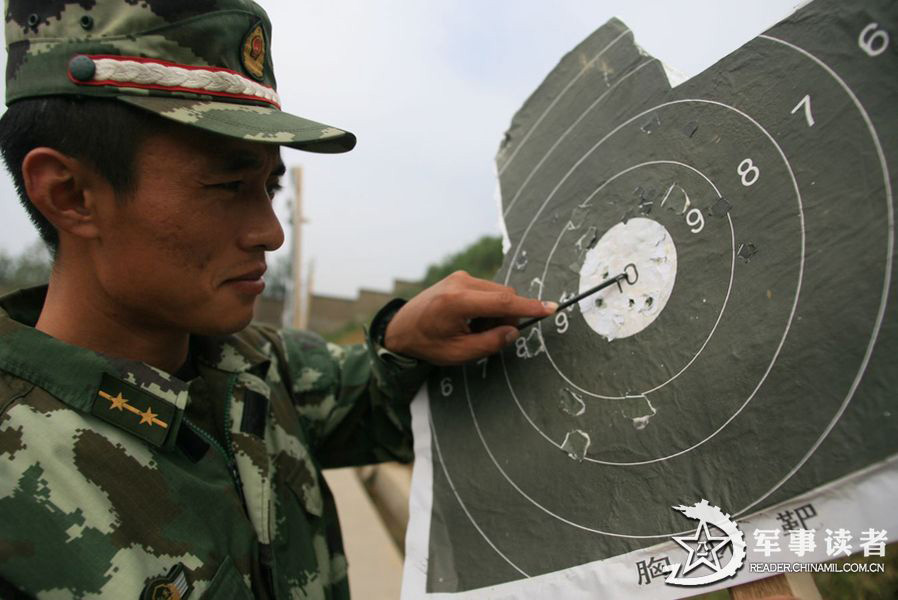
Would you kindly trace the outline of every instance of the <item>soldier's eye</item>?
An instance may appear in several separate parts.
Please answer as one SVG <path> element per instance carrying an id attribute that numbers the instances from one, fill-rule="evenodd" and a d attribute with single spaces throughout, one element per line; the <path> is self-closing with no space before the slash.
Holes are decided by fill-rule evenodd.
<path id="1" fill-rule="evenodd" d="M 282 186 L 279 181 L 275 181 L 268 184 L 267 189 L 268 194 L 269 198 L 273 198 L 276 193 L 282 189 Z"/>
<path id="2" fill-rule="evenodd" d="M 243 184 L 243 180 L 234 180 L 236 181 L 231 181 L 212 184 L 208 187 L 219 189 L 235 192 L 238 191 L 242 188 Z"/>

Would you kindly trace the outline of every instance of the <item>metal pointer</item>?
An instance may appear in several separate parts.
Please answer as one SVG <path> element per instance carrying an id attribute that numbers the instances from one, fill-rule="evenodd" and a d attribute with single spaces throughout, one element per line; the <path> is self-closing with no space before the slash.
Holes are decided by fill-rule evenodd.
<path id="1" fill-rule="evenodd" d="M 581 300 L 602 290 L 612 285 L 616 284 L 622 293 L 622 287 L 621 282 L 624 281 L 630 285 L 635 284 L 638 280 L 638 272 L 634 264 L 630 263 L 625 267 L 623 272 L 602 282 L 591 288 L 567 300 L 559 305 L 554 314 L 556 314 Z M 546 317 L 540 317 L 532 318 L 522 322 L 517 325 L 518 330 L 522 330 L 530 326 L 551 315 L 546 315 Z"/>

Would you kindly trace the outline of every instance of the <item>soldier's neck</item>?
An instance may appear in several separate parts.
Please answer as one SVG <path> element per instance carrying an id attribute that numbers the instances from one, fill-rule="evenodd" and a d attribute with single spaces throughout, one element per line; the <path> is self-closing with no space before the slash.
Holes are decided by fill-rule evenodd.
<path id="1" fill-rule="evenodd" d="M 169 373 L 175 373 L 186 361 L 189 349 L 189 333 L 165 328 L 142 319 L 117 304 L 92 281 L 84 281 L 70 273 L 61 273 L 54 269 L 51 276 L 46 300 L 35 328 L 59 340 L 106 355 L 144 362 Z"/>

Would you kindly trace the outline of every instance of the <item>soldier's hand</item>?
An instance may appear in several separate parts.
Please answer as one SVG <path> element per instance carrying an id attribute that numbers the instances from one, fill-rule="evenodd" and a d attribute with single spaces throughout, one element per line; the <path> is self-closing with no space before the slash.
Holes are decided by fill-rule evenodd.
<path id="1" fill-rule="evenodd" d="M 515 324 L 522 318 L 549 316 L 557 307 L 557 303 L 543 303 L 538 300 L 518 296 L 512 288 L 489 281 L 475 278 L 459 270 L 417 295 L 401 308 L 389 323 L 384 339 L 385 347 L 391 351 L 421 359 L 436 365 L 460 364 L 492 354 L 519 337 Z"/>

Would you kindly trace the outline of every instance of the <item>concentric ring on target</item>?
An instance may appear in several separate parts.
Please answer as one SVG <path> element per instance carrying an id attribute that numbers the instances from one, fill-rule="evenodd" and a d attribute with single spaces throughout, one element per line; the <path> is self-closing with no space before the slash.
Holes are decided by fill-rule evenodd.
<path id="1" fill-rule="evenodd" d="M 736 250 L 735 239 L 735 233 L 731 215 L 727 214 L 731 240 L 731 259 L 729 279 L 724 299 L 715 321 L 704 341 L 689 361 L 673 375 L 666 380 L 645 391 L 640 390 L 633 393 L 645 395 L 652 393 L 660 389 L 678 377 L 694 362 L 703 351 L 714 334 L 722 318 L 731 294 L 735 267 Z M 671 165 L 688 169 L 697 174 L 711 186 L 718 199 L 723 197 L 714 182 L 700 170 L 692 166 L 682 162 L 670 160 L 654 160 L 633 165 L 615 174 L 599 186 L 584 200 L 583 204 L 589 203 L 607 186 L 620 177 L 640 168 L 657 165 Z M 548 344 L 545 348 L 546 357 L 560 377 L 569 385 L 579 391 L 595 398 L 610 400 L 625 400 L 628 395 L 607 395 L 585 389 L 572 381 L 567 377 L 552 357 Z M 541 276 L 541 281 L 546 281 L 549 265 L 561 239 L 564 234 L 564 229 L 559 235 L 547 258 Z M 538 326 L 542 335 L 542 322 L 538 322 Z"/>
<path id="2" fill-rule="evenodd" d="M 836 412 L 828 425 L 808 451 L 792 469 L 769 490 L 739 511 L 733 513 L 739 515 L 769 496 L 794 474 L 811 456 L 839 419 L 855 393 L 875 343 L 882 324 L 882 319 L 891 271 L 894 232 L 893 227 L 894 223 L 888 169 L 885 163 L 878 136 L 865 111 L 849 88 L 820 60 L 801 49 L 776 39 L 762 36 L 770 40 L 788 45 L 812 59 L 829 72 L 842 86 L 851 98 L 866 121 L 881 164 L 885 183 L 886 199 L 888 215 L 888 237 L 886 258 L 885 281 L 882 302 L 868 343 L 866 352 L 855 379 L 847 393 L 842 404 Z M 648 536 L 644 535 L 630 535 L 603 531 L 578 524 L 554 513 L 540 504 L 514 483 L 502 467 L 501 461 L 497 460 L 489 446 L 475 414 L 470 392 L 467 388 L 467 372 L 465 368 L 465 393 L 478 436 L 491 461 L 516 491 L 542 511 L 561 521 L 581 529 L 606 535 L 637 538 L 657 538 L 666 537 L 675 533 Z M 789 319 L 790 325 L 795 313 L 795 309 L 801 288 L 801 277 L 804 268 L 805 246 L 805 234 L 800 192 L 795 175 L 788 160 L 782 150 L 770 134 L 761 128 L 771 142 L 775 145 L 786 165 L 799 202 L 799 211 L 802 217 L 801 240 L 801 262 L 799 266 L 799 281 Z M 789 330 L 788 326 L 778 347 L 764 377 L 770 372 L 782 347 Z M 763 383 L 763 379 L 740 408 L 740 412 L 749 403 Z M 558 185 L 539 209 L 539 213 L 543 210 L 553 194 L 558 190 Z M 729 424 L 736 415 L 732 416 L 713 435 L 720 431 Z M 682 454 L 696 448 L 699 444 L 675 454 Z M 760 127 L 755 121 L 740 111 L 736 111 L 752 121 L 756 126 Z M 637 463 L 624 463 L 627 464 L 645 464 L 645 462 L 658 462 L 654 460 Z M 676 102 L 698 101 L 702 100 L 682 100 Z M 706 101 L 715 104 L 722 104 L 712 101 Z M 595 150 L 597 144 L 590 151 Z"/>
<path id="3" fill-rule="evenodd" d="M 800 255 L 796 287 L 787 323 L 778 345 L 766 369 L 754 389 L 730 417 L 709 435 L 688 447 L 661 457 L 638 461 L 610 461 L 593 458 L 587 455 L 583 457 L 584 461 L 598 464 L 622 466 L 635 466 L 661 462 L 682 455 L 695 449 L 714 437 L 738 416 L 755 396 L 772 369 L 784 344 L 795 315 L 803 277 L 805 258 L 805 223 L 801 194 L 791 164 L 779 144 L 767 130 L 751 116 L 736 108 L 718 101 L 692 98 L 672 101 L 660 104 L 641 112 L 618 125 L 587 150 L 581 158 L 576 161 L 553 188 L 534 215 L 517 244 L 508 264 L 513 265 L 535 222 L 563 184 L 591 154 L 613 135 L 638 119 L 668 106 L 687 103 L 696 103 L 717 106 L 736 113 L 763 133 L 777 151 L 787 170 L 796 198 L 800 223 Z M 503 373 L 514 401 L 521 413 L 536 431 L 560 451 L 563 446 L 545 434 L 533 421 L 523 408 L 511 382 L 503 353 L 500 357 Z M 469 396 L 468 401 L 478 434 L 490 458 L 503 475 L 514 487 L 520 491 L 507 475 L 493 455 L 481 433 Z M 512 272 L 510 267 L 503 282 L 507 285 Z M 602 185 L 590 195 L 596 194 Z"/>

